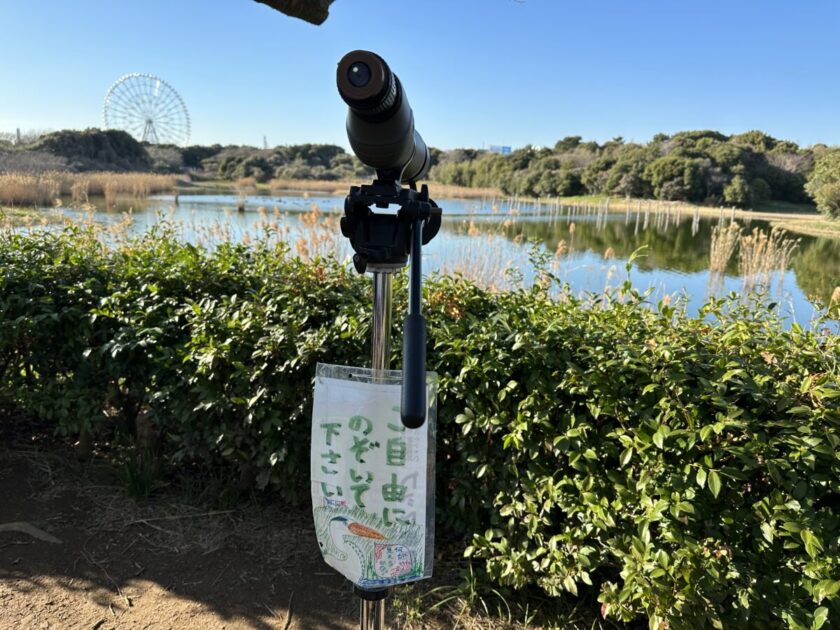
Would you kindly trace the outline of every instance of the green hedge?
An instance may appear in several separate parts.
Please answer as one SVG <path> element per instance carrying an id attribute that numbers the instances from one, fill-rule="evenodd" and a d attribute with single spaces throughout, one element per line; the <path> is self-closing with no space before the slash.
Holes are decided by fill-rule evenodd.
<path id="1" fill-rule="evenodd" d="M 549 595 L 596 594 L 605 617 L 627 620 L 646 615 L 652 628 L 749 627 L 819 628 L 840 624 L 840 455 L 840 342 L 835 334 L 783 327 L 773 316 L 714 302 L 695 318 L 666 306 L 651 308 L 632 291 L 582 302 L 565 293 L 552 297 L 544 287 L 492 294 L 462 279 L 440 278 L 426 285 L 430 367 L 439 372 L 438 521 L 468 540 L 467 554 L 482 560 L 492 581 L 518 588 L 535 585 Z M 280 245 L 224 245 L 211 252 L 178 242 L 164 228 L 111 250 L 101 246 L 92 233 L 73 228 L 57 234 L 0 235 L 0 396 L 55 422 L 58 432 L 98 434 L 118 418 L 147 408 L 163 436 L 162 449 L 169 462 L 238 471 L 241 481 L 301 498 L 307 492 L 310 397 L 316 362 L 365 363 L 370 322 L 370 282 L 330 261 L 301 262 Z"/>

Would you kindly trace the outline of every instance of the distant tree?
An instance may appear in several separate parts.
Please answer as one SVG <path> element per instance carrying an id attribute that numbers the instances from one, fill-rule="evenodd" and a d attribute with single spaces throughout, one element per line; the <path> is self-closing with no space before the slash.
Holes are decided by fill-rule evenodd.
<path id="1" fill-rule="evenodd" d="M 664 156 L 650 163 L 645 170 L 644 175 L 646 180 L 650 182 L 655 196 L 660 199 L 671 200 L 684 200 L 699 201 L 704 198 L 702 174 L 703 166 L 699 160 L 677 156 Z"/>
<path id="2" fill-rule="evenodd" d="M 739 146 L 727 143 L 718 143 L 708 149 L 707 154 L 715 164 L 728 171 L 740 164 L 744 162 L 747 150 Z"/>
<path id="3" fill-rule="evenodd" d="M 769 135 L 757 130 L 753 130 L 742 134 L 733 135 L 729 140 L 734 144 L 749 147 L 760 153 L 766 153 L 773 149 L 779 141 Z"/>
<path id="4" fill-rule="evenodd" d="M 642 197 L 649 197 L 652 193 L 652 188 L 649 181 L 644 178 L 645 168 L 658 157 L 658 152 L 653 148 L 635 144 L 624 144 L 613 152 L 615 161 L 607 173 L 604 192 L 621 196 Z"/>
<path id="5" fill-rule="evenodd" d="M 210 146 L 203 146 L 197 145 L 185 147 L 182 151 L 182 161 L 184 166 L 188 168 L 201 168 L 203 160 L 211 157 L 219 153 L 222 149 L 222 145 L 217 144 Z"/>
<path id="6" fill-rule="evenodd" d="M 603 155 L 590 162 L 582 171 L 581 178 L 584 185 L 590 194 L 602 194 L 608 192 L 609 184 L 609 172 L 617 161 L 614 157 L 607 155 Z"/>
<path id="7" fill-rule="evenodd" d="M 840 182 L 833 182 L 822 185 L 815 194 L 815 199 L 819 210 L 828 216 L 834 218 L 840 218 Z"/>
<path id="8" fill-rule="evenodd" d="M 261 183 L 267 181 L 273 173 L 273 170 L 267 159 L 257 156 L 251 156 L 242 161 L 237 172 L 237 178 L 244 177 L 254 177 L 256 181 Z"/>
<path id="9" fill-rule="evenodd" d="M 728 204 L 743 207 L 750 205 L 751 200 L 749 187 L 745 178 L 741 175 L 737 175 L 732 180 L 724 189 L 724 201 Z"/>
<path id="10" fill-rule="evenodd" d="M 751 203 L 756 204 L 770 200 L 772 196 L 772 191 L 770 185 L 762 178 L 754 178 L 749 184 Z"/>
<path id="11" fill-rule="evenodd" d="M 833 218 L 840 218 L 840 149 L 834 149 L 823 153 L 816 159 L 814 169 L 807 181 L 805 189 L 815 201 L 819 211 Z"/>
<path id="12" fill-rule="evenodd" d="M 559 153 L 571 151 L 580 146 L 582 140 L 581 136 L 568 136 L 556 142 L 554 148 L 555 152 Z"/>
<path id="13" fill-rule="evenodd" d="M 449 151 L 443 152 L 438 156 L 437 163 L 445 163 L 449 162 L 458 163 L 466 161 L 474 160 L 482 154 L 482 152 L 476 149 L 464 148 L 458 148 Z"/>
<path id="14" fill-rule="evenodd" d="M 159 173 L 177 173 L 183 171 L 183 159 L 181 150 L 177 146 L 171 145 L 147 145 L 146 150 L 152 162 L 152 171 Z"/>

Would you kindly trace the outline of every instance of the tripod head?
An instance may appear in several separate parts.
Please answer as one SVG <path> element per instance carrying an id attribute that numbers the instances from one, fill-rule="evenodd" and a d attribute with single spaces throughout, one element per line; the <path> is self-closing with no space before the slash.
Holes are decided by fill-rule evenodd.
<path id="1" fill-rule="evenodd" d="M 353 186 L 345 200 L 345 211 L 341 221 L 341 233 L 349 239 L 354 251 L 354 266 L 359 273 L 365 273 L 369 264 L 381 268 L 397 269 L 406 265 L 410 256 L 409 311 L 404 321 L 401 420 L 407 428 L 419 428 L 424 423 L 427 409 L 425 360 L 426 346 L 426 325 L 422 315 L 422 246 L 430 242 L 439 231 L 442 211 L 429 196 L 428 186 L 424 185 L 417 191 L 416 180 L 426 175 L 430 162 L 428 149 L 414 126 L 413 114 L 399 80 L 380 56 L 366 51 L 354 51 L 345 56 L 338 65 L 337 82 L 339 93 L 348 105 L 347 132 L 351 147 L 362 162 L 376 169 L 378 178 L 370 185 Z M 391 206 L 400 206 L 396 214 L 378 213 L 371 208 L 386 209 Z"/>
<path id="2" fill-rule="evenodd" d="M 364 274 L 369 264 L 399 268 L 407 264 L 411 250 L 413 229 L 418 225 L 421 232 L 421 245 L 428 244 L 439 231 L 442 211 L 429 196 L 428 187 L 424 184 L 419 192 L 414 188 L 405 188 L 394 182 L 375 180 L 372 185 L 353 186 L 345 200 L 345 215 L 341 220 L 342 235 L 349 239 L 355 252 L 353 260 L 356 271 Z M 370 207 L 385 209 L 392 205 L 400 206 L 396 214 L 376 213 Z"/>

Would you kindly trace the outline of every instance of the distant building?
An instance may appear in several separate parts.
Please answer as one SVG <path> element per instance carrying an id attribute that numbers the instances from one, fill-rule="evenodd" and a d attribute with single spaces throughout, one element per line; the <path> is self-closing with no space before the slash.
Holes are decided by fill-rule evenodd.
<path id="1" fill-rule="evenodd" d="M 488 149 L 489 152 L 498 153 L 504 155 L 510 154 L 512 151 L 511 147 L 509 146 L 490 145 Z"/>

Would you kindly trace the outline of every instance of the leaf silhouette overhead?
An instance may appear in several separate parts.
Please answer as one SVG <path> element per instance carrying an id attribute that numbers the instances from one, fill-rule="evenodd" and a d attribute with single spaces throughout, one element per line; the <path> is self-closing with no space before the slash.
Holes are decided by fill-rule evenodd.
<path id="1" fill-rule="evenodd" d="M 330 6 L 334 0 L 255 0 L 279 11 L 285 14 L 318 25 L 322 23 L 327 19 Z"/>

